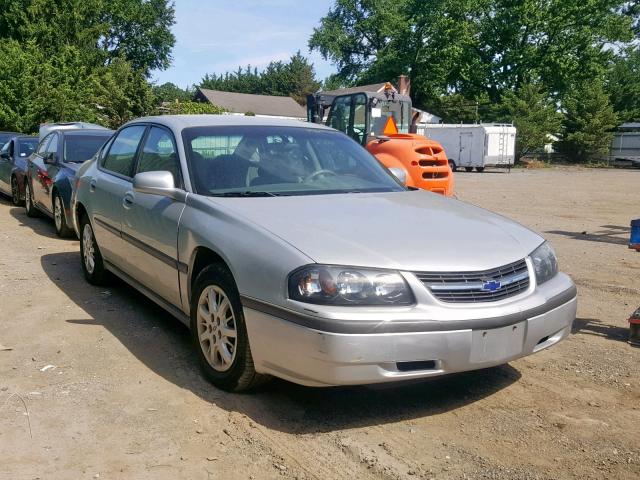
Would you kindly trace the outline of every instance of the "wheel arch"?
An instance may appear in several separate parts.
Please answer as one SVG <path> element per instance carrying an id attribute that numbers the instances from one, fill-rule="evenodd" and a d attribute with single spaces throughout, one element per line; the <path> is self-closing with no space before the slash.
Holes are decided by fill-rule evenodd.
<path id="1" fill-rule="evenodd" d="M 227 261 L 220 254 L 210 247 L 202 246 L 197 246 L 192 253 L 188 270 L 187 293 L 187 300 L 191 306 L 193 286 L 198 276 L 202 271 L 205 268 L 210 265 L 219 265 L 227 269 L 231 274 L 235 282 L 235 277 Z"/>

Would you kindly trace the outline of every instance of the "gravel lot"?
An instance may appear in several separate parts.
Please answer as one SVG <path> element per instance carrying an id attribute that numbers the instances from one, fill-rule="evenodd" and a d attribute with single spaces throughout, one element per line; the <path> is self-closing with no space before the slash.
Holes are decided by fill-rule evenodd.
<path id="1" fill-rule="evenodd" d="M 312 389 L 277 381 L 254 395 L 233 395 L 216 390 L 201 377 L 189 346 L 187 329 L 122 282 L 101 290 L 83 282 L 77 241 L 56 239 L 51 221 L 26 218 L 23 208 L 13 208 L 7 200 L 0 200 L 0 344 L 10 350 L 0 350 L 0 479 L 161 479 L 268 478 L 331 479 L 379 478 L 388 479 L 640 479 L 640 349 L 626 344 L 628 315 L 640 305 L 640 254 L 626 248 L 630 219 L 640 217 L 640 171 L 569 169 L 458 174 L 456 189 L 461 199 L 507 215 L 540 232 L 555 244 L 563 270 L 573 276 L 579 290 L 579 308 L 573 336 L 554 348 L 498 368 L 398 386 Z"/>

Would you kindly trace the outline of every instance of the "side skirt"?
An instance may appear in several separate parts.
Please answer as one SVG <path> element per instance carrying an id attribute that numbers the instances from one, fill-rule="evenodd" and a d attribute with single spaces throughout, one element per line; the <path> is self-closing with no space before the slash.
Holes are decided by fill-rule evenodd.
<path id="1" fill-rule="evenodd" d="M 186 314 L 176 307 L 166 301 L 144 286 L 112 264 L 105 260 L 104 262 L 106 269 L 128 284 L 134 287 L 141 293 L 175 317 L 188 327 L 190 327 L 191 320 Z"/>

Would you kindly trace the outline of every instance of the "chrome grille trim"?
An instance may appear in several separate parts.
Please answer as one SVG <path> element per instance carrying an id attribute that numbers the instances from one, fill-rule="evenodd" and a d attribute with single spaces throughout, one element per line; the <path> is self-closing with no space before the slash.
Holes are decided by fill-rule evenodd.
<path id="1" fill-rule="evenodd" d="M 526 261 L 523 259 L 501 267 L 482 271 L 458 272 L 413 272 L 416 276 L 430 291 L 438 300 L 449 303 L 464 303 L 491 302 L 505 299 L 519 294 L 527 290 L 530 284 L 529 273 Z M 494 290 L 483 289 L 484 284 L 491 281 L 500 282 L 500 286 Z"/>

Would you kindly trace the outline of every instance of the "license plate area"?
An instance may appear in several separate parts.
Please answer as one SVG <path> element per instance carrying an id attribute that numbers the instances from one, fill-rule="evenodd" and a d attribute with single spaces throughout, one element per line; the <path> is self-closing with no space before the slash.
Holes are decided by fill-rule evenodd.
<path id="1" fill-rule="evenodd" d="M 520 354 L 523 349 L 525 334 L 526 322 L 519 322 L 521 323 L 495 329 L 477 330 L 472 330 L 472 343 L 470 357 L 470 362 L 475 363 L 495 362 L 509 359 Z"/>

